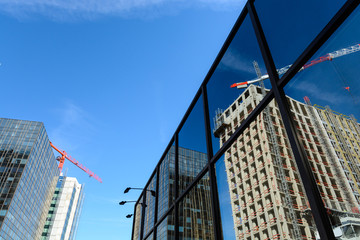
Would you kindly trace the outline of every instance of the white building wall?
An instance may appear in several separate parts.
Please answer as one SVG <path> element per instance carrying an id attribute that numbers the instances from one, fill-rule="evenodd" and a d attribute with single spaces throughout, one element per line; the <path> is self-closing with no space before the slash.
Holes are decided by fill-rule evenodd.
<path id="1" fill-rule="evenodd" d="M 68 240 L 70 236 L 72 227 L 73 224 L 77 224 L 74 221 L 75 214 L 78 206 L 82 205 L 77 203 L 80 201 L 79 196 L 81 195 L 82 185 L 77 182 L 76 178 L 69 177 L 65 177 L 63 181 L 65 181 L 61 192 L 60 199 L 57 203 L 57 209 L 56 214 L 54 218 L 54 222 L 51 230 L 49 240 Z M 62 237 L 64 233 L 64 237 Z"/>

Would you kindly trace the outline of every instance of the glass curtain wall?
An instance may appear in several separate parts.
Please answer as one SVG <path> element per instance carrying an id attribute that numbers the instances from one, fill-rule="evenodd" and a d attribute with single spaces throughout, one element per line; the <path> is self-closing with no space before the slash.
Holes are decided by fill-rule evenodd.
<path id="1" fill-rule="evenodd" d="M 354 0 L 284 1 L 248 0 L 245 6 L 197 93 L 145 188 L 156 191 L 154 196 L 144 191 L 137 203 L 132 239 L 267 239 L 360 239 L 360 123 L 359 66 L 360 58 L 359 1 Z"/>

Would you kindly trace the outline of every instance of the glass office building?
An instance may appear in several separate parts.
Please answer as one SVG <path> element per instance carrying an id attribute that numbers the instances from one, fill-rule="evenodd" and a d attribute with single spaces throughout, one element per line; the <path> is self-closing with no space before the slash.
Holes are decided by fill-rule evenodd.
<path id="1" fill-rule="evenodd" d="M 206 203 L 206 199 L 210 199 L 210 190 L 209 177 L 205 176 L 198 184 L 198 189 L 185 197 L 181 204 L 181 209 L 179 217 L 180 222 L 179 230 L 181 235 L 185 238 L 207 239 L 212 238 L 212 233 L 211 229 L 212 221 L 211 205 L 201 204 Z M 139 214 L 144 210 L 144 232 L 150 231 L 154 223 L 154 212 L 155 199 L 158 198 L 157 216 L 162 217 L 171 205 L 174 199 L 175 171 L 175 146 L 170 148 L 160 168 L 159 179 L 154 178 L 147 189 L 155 191 L 156 187 L 156 181 L 159 180 L 159 190 L 158 196 L 147 193 L 147 200 L 145 204 L 141 201 L 136 205 L 137 213 L 136 222 L 134 226 L 138 234 L 133 237 L 138 240 L 141 223 L 141 218 Z M 179 182 L 184 187 L 193 181 L 200 170 L 202 164 L 206 164 L 207 160 L 207 154 L 189 149 L 183 148 L 178 148 L 179 164 L 181 171 L 179 171 Z M 169 214 L 162 222 L 157 233 L 158 238 L 163 239 L 175 239 L 175 228 L 174 215 Z"/>
<path id="2" fill-rule="evenodd" d="M 46 132 L 43 123 L 30 121 L 7 119 L 0 120 L 0 179 L 1 186 L 0 205 L 0 239 L 39 239 L 41 235 L 52 196 L 59 173 L 56 161 Z"/>
<path id="3" fill-rule="evenodd" d="M 360 9 L 358 0 L 324 0 L 314 1 L 248 0 L 243 10 L 158 163 L 135 207 L 132 239 L 267 239 L 360 239 L 359 195 L 360 165 L 359 153 L 360 149 L 360 67 Z M 210 234 L 198 235 L 199 227 L 186 223 L 195 221 L 183 215 L 186 210 L 196 212 L 200 223 L 206 219 L 206 224 L 200 228 Z M 205 162 L 195 158 L 183 161 L 183 149 L 204 153 Z M 191 171 L 191 177 L 182 177 L 183 171 Z M 188 199 L 193 199 L 192 206 L 187 205 Z M 146 189 L 155 191 L 154 198 Z M 168 166 L 172 166 L 173 171 L 167 172 Z M 188 233 L 183 234 L 186 226 Z"/>

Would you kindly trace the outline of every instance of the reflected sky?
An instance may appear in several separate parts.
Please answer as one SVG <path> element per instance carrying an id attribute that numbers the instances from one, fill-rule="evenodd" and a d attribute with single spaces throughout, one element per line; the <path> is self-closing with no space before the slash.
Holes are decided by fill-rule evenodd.
<path id="1" fill-rule="evenodd" d="M 216 166 L 216 171 L 218 190 L 220 205 L 221 216 L 223 235 L 224 240 L 228 240 L 235 239 L 234 223 L 233 221 L 230 196 L 228 184 L 227 180 L 225 164 L 223 156 L 217 161 Z"/>
<path id="2" fill-rule="evenodd" d="M 274 60 L 277 68 L 281 68 L 294 62 L 297 58 L 317 35 L 326 25 L 346 1 L 344 0 L 320 0 L 314 1 L 310 0 L 296 1 L 291 1 L 275 0 L 271 1 L 265 0 L 256 0 L 255 5 Z"/>
<path id="3" fill-rule="evenodd" d="M 331 61 L 325 61 L 312 66 L 298 73 L 289 83 L 285 88 L 286 94 L 294 98 L 299 101 L 303 102 L 303 97 L 308 96 L 313 104 L 317 104 L 323 106 L 329 105 L 331 109 L 346 115 L 353 115 L 358 119 L 360 119 L 359 93 L 360 89 L 359 79 L 360 73 L 359 63 L 360 61 L 360 51 L 352 53 L 336 58 Z M 315 59 L 328 53 L 359 44 L 360 44 L 360 28 L 358 27 L 360 23 L 360 12 L 358 8 L 329 40 L 325 44 L 311 59 Z"/>
<path id="4" fill-rule="evenodd" d="M 216 111 L 219 109 L 225 110 L 231 105 L 238 96 L 244 92 L 244 89 L 232 88 L 230 86 L 235 83 L 252 80 L 257 78 L 257 76 L 253 65 L 253 61 L 257 61 L 262 74 L 266 73 L 265 65 L 262 59 L 261 53 L 257 43 L 256 37 L 249 17 L 247 16 L 241 26 L 219 64 L 207 85 L 211 130 L 214 130 Z M 212 142 L 214 153 L 216 153 L 220 146 L 219 139 L 212 134 Z M 270 89 L 270 82 L 265 80 L 265 87 Z"/>

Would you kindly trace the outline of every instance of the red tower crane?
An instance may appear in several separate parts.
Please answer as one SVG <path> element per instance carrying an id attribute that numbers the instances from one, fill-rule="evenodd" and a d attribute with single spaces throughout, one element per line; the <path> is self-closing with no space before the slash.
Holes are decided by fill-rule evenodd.
<path id="1" fill-rule="evenodd" d="M 65 151 L 61 150 L 52 144 L 52 142 L 50 142 L 51 147 L 61 154 L 61 157 L 57 157 L 58 162 L 59 160 L 59 165 L 58 167 L 61 173 L 65 159 L 67 159 L 85 172 L 91 177 L 95 178 L 95 179 L 101 183 L 103 183 L 102 182 L 101 178 L 96 175 L 91 171 L 84 166 L 76 160 L 67 154 Z"/>
<path id="2" fill-rule="evenodd" d="M 335 51 L 318 58 L 307 63 L 299 70 L 299 72 L 316 64 L 326 61 L 331 61 L 336 58 L 360 51 L 360 44 L 357 44 L 352 46 Z M 258 78 L 244 82 L 235 83 L 231 85 L 231 88 L 237 87 L 238 88 L 246 88 L 249 84 L 261 81 L 269 78 L 269 74 L 265 74 Z M 292 65 L 289 65 L 282 68 L 278 69 L 277 70 L 278 74 L 281 75 L 285 73 Z M 345 89 L 349 90 L 348 88 Z"/>

